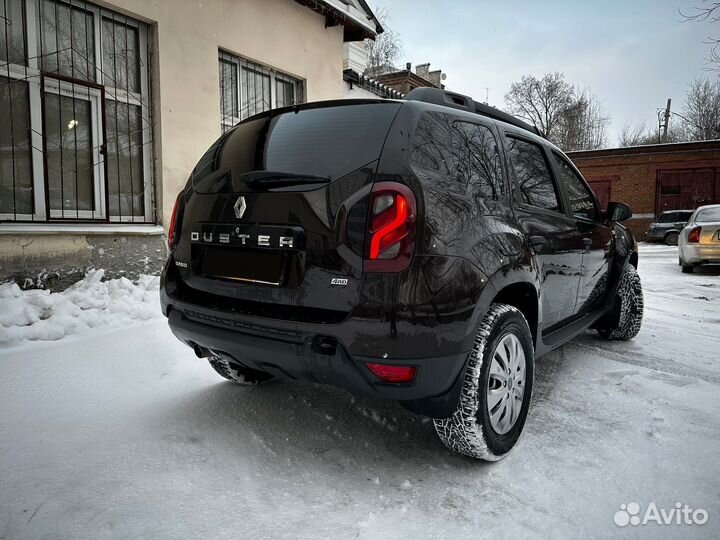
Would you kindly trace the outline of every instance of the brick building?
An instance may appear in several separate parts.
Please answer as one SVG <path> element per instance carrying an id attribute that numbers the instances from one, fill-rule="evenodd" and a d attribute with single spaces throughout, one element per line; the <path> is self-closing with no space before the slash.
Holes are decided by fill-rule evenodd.
<path id="1" fill-rule="evenodd" d="M 431 71 L 429 63 L 415 65 L 415 72 L 412 71 L 412 65 L 407 62 L 405 70 L 394 70 L 388 71 L 385 67 L 380 69 L 376 74 L 373 70 L 366 74 L 371 76 L 380 83 L 393 89 L 405 95 L 416 88 L 425 87 L 445 88 L 443 82 L 445 75 L 440 69 Z"/>
<path id="2" fill-rule="evenodd" d="M 698 142 L 662 144 L 610 149 L 571 152 L 567 155 L 572 159 L 598 196 L 604 206 L 609 200 L 627 203 L 633 208 L 634 217 L 627 224 L 640 239 L 654 218 L 663 211 L 679 209 L 692 209 L 700 205 L 720 203 L 720 141 L 700 141 Z"/>

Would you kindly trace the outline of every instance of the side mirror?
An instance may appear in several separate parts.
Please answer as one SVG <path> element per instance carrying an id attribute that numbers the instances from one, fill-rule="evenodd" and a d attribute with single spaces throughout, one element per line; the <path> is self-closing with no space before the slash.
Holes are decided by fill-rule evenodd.
<path id="1" fill-rule="evenodd" d="M 607 206 L 606 215 L 606 220 L 613 222 L 621 222 L 630 219 L 632 216 L 632 211 L 630 207 L 626 204 L 619 202 L 609 202 Z"/>

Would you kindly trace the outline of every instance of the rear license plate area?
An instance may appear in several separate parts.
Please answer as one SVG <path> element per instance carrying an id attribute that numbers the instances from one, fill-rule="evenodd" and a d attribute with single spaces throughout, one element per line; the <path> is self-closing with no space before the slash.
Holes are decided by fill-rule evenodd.
<path id="1" fill-rule="evenodd" d="M 193 271 L 198 276 L 229 281 L 250 283 L 275 286 L 295 286 L 303 280 L 304 268 L 305 233 L 302 227 L 248 224 L 206 223 L 196 223 L 191 233 L 191 255 Z"/>
<path id="2" fill-rule="evenodd" d="M 204 277 L 232 281 L 278 286 L 283 286 L 288 253 L 224 247 L 200 246 L 193 246 L 193 266 L 196 274 Z"/>

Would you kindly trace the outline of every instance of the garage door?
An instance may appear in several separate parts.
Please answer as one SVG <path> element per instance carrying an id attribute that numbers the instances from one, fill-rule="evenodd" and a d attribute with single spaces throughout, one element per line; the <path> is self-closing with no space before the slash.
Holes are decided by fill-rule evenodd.
<path id="1" fill-rule="evenodd" d="M 692 209 L 705 204 L 712 204 L 720 202 L 720 188 L 715 180 L 717 170 L 709 169 L 658 171 L 656 194 L 656 214 L 669 210 Z"/>
<path id="2" fill-rule="evenodd" d="M 587 182 L 598 198 L 602 209 L 605 210 L 610 199 L 610 180 L 593 180 Z"/>

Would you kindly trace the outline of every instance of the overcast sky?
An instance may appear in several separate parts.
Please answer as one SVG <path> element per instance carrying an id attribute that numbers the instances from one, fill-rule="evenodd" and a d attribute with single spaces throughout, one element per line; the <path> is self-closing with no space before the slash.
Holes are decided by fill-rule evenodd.
<path id="1" fill-rule="evenodd" d="M 696 77 L 709 75 L 702 70 L 710 48 L 702 42 L 711 32 L 720 38 L 720 22 L 713 29 L 709 23 L 682 22 L 678 9 L 690 13 L 703 0 L 629 0 L 561 1 L 557 0 L 513 1 L 448 0 L 444 2 L 425 0 L 375 0 L 370 3 L 375 8 L 387 8 L 390 18 L 388 25 L 401 35 L 403 54 L 398 64 L 431 62 L 431 69 L 441 69 L 447 74 L 446 87 L 484 101 L 487 86 L 491 105 L 504 107 L 504 96 L 511 84 L 525 74 L 540 76 L 548 72 L 562 71 L 570 83 L 590 88 L 600 99 L 612 117 L 608 143 L 614 147 L 624 124 L 646 121 L 649 126 L 657 126 L 656 108 L 664 106 L 668 97 L 673 99 L 673 109 L 682 112 L 688 85 Z"/>

